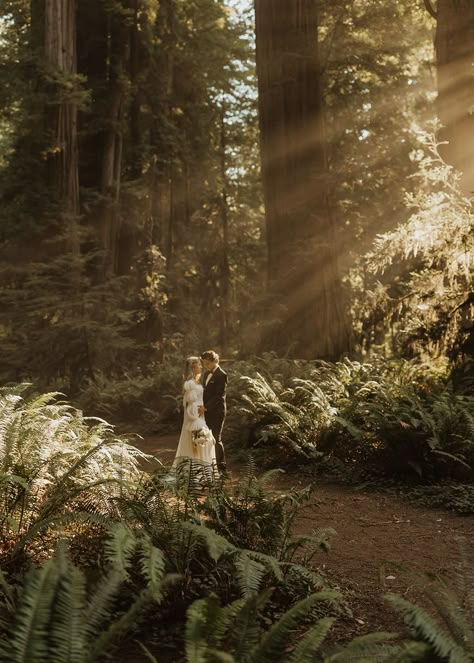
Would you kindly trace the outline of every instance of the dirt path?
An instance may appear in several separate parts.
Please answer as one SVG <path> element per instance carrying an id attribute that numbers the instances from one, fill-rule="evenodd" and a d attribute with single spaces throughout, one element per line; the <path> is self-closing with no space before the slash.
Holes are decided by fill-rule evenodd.
<path id="1" fill-rule="evenodd" d="M 448 577 L 459 559 L 456 537 L 463 536 L 471 549 L 474 543 L 474 517 L 464 517 L 445 511 L 416 506 L 383 493 L 357 491 L 350 487 L 335 485 L 321 484 L 315 487 L 310 500 L 302 507 L 295 525 L 295 534 L 307 534 L 318 528 L 331 527 L 337 530 L 329 554 L 322 555 L 318 563 L 330 580 L 341 587 L 354 615 L 340 619 L 331 637 L 337 640 L 376 630 L 398 630 L 403 626 L 382 598 L 385 593 L 393 592 L 412 600 L 419 598 L 419 591 L 415 584 L 413 571 L 429 572 Z M 172 461 L 177 441 L 176 435 L 162 437 L 150 437 L 137 444 L 143 450 L 166 462 Z M 303 487 L 309 482 L 305 478 L 300 481 L 293 475 L 284 475 L 276 481 L 275 487 L 283 489 L 295 484 Z M 234 475 L 238 472 L 238 467 L 231 465 Z"/>

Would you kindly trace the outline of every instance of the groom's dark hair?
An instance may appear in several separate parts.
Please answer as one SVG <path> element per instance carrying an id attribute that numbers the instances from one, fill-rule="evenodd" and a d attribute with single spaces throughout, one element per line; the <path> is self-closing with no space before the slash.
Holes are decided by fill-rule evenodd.
<path id="1" fill-rule="evenodd" d="M 209 350 L 204 352 L 201 355 L 201 359 L 208 361 L 214 362 L 218 362 L 219 360 L 219 356 L 215 351 Z"/>

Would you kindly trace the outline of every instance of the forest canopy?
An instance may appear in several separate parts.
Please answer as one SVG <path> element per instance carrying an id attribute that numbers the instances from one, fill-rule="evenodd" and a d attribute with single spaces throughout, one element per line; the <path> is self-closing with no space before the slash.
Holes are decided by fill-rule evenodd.
<path id="1" fill-rule="evenodd" d="M 383 0 L 298 1 L 277 3 L 209 0 L 1 0 L 0 55 L 1 108 L 0 117 L 1 368 L 3 381 L 28 380 L 76 395 L 106 381 L 129 379 L 141 382 L 162 371 L 171 358 L 213 346 L 227 359 L 270 351 L 296 358 L 335 360 L 345 355 L 359 356 L 376 349 L 393 356 L 460 359 L 472 348 L 472 157 L 471 150 L 473 94 L 471 74 L 473 10 L 469 2 L 387 2 Z"/>

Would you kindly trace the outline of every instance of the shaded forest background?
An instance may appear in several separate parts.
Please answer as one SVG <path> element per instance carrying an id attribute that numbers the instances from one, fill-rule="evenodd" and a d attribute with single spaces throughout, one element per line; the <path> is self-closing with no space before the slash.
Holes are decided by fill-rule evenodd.
<path id="1" fill-rule="evenodd" d="M 277 13 L 271 0 L 250 3 L 211 0 L 1 0 L 0 228 L 1 256 L 0 367 L 2 382 L 32 381 L 39 389 L 59 389 L 90 410 L 139 417 L 147 407 L 158 409 L 157 393 L 174 393 L 184 356 L 214 346 L 226 360 L 270 352 L 294 358 L 338 360 L 343 355 L 362 357 L 376 349 L 387 356 L 459 361 L 472 350 L 472 207 L 474 160 L 469 144 L 473 126 L 472 39 L 474 16 L 470 2 L 397 2 L 354 0 L 284 3 Z"/>

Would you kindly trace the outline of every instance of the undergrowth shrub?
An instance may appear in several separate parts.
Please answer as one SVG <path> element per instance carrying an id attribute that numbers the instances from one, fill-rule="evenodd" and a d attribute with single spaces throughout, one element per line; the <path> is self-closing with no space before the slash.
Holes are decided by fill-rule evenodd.
<path id="1" fill-rule="evenodd" d="M 118 499 L 127 496 L 130 484 L 140 476 L 139 462 L 146 455 L 115 434 L 112 427 L 103 420 L 84 418 L 81 412 L 56 399 L 57 394 L 47 394 L 31 398 L 25 396 L 28 386 L 22 385 L 16 388 L 3 388 L 0 392 L 0 555 L 4 562 L 20 557 L 28 549 L 32 555 L 41 554 L 42 549 L 54 546 L 54 541 L 66 528 L 70 533 L 73 525 L 87 522 L 93 525 L 101 524 L 112 518 L 119 518 Z"/>
<path id="2" fill-rule="evenodd" d="M 119 424 L 133 424 L 134 430 L 142 432 L 154 432 L 163 428 L 170 424 L 176 424 L 179 419 L 182 397 L 182 359 L 171 356 L 166 361 L 156 364 L 145 374 L 139 370 L 121 373 L 114 377 L 96 371 L 94 380 L 88 381 L 81 391 L 78 401 L 80 407 L 88 413 L 109 418 Z"/>
<path id="3" fill-rule="evenodd" d="M 159 605 L 176 578 L 165 574 L 163 555 L 143 534 L 136 538 L 127 527 L 118 524 L 110 529 L 104 542 L 105 562 L 101 575 L 92 582 L 81 569 L 72 563 L 65 541 L 58 546 L 55 555 L 38 567 L 33 567 L 21 578 L 11 578 L 0 572 L 0 661 L 7 663 L 33 662 L 42 663 L 52 660 L 58 663 L 83 663 L 101 660 L 115 650 L 125 636 L 136 629 L 142 614 L 153 605 Z M 134 581 L 133 576 L 138 576 L 139 580 Z"/>
<path id="4" fill-rule="evenodd" d="M 316 463 L 329 456 L 342 460 L 350 468 L 365 468 L 374 473 L 390 476 L 410 477 L 425 481 L 447 476 L 468 481 L 473 479 L 474 447 L 474 398 L 469 393 L 456 389 L 446 375 L 427 366 L 405 360 L 386 360 L 378 355 L 363 363 L 346 359 L 334 364 L 319 361 L 302 363 L 303 374 L 283 381 L 279 376 L 265 376 L 259 372 L 242 377 L 240 401 L 237 407 L 240 420 L 240 441 L 254 449 L 261 462 L 290 464 L 304 460 Z"/>
<path id="5" fill-rule="evenodd" d="M 416 581 L 428 602 L 427 608 L 412 603 L 404 597 L 389 594 L 386 598 L 393 608 L 402 614 L 411 631 L 413 638 L 427 647 L 426 660 L 435 663 L 472 663 L 474 659 L 474 569 L 471 548 L 466 540 L 461 538 L 458 542 L 460 554 L 458 563 L 449 583 L 439 578 L 418 577 Z"/>

